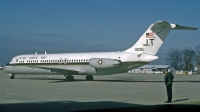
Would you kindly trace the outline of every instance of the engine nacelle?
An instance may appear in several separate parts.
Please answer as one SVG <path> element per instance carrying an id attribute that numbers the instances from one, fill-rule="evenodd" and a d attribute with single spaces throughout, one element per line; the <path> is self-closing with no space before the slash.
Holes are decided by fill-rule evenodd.
<path id="1" fill-rule="evenodd" d="M 112 68 L 120 65 L 121 63 L 121 61 L 116 59 L 112 59 L 102 58 L 91 58 L 89 61 L 90 66 L 94 67 L 95 68 Z"/>

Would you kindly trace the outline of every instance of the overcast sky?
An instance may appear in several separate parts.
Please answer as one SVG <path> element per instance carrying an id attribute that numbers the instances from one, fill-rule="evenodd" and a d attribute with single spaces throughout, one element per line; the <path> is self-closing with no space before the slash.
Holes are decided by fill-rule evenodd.
<path id="1" fill-rule="evenodd" d="M 83 52 L 122 51 L 125 50 L 133 45 L 152 23 L 162 20 L 165 20 L 172 23 L 200 28 L 200 0 L 168 0 L 164 1 L 158 0 L 0 0 L 0 65 L 4 65 L 11 60 L 13 56 L 24 54 L 32 54 L 36 52 L 42 54 L 46 51 L 49 53 L 60 53 Z M 195 31 L 171 31 L 164 43 L 157 53 L 159 59 L 150 64 L 165 64 L 166 55 L 170 48 L 176 48 L 183 49 L 188 46 L 193 47 L 200 44 L 200 30 Z"/>

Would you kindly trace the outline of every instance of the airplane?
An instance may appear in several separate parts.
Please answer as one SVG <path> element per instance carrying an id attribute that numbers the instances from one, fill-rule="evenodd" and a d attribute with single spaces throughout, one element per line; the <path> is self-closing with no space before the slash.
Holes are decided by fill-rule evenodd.
<path id="1" fill-rule="evenodd" d="M 90 81 L 94 80 L 93 75 L 108 75 L 126 72 L 135 68 L 138 68 L 159 58 L 155 55 L 163 43 L 165 39 L 171 30 L 197 30 L 198 28 L 183 26 L 177 24 L 173 24 L 163 20 L 162 21 L 158 21 L 150 25 L 150 27 L 146 31 L 133 46 L 124 51 L 112 52 L 100 52 L 78 53 L 70 53 L 48 54 L 47 55 L 46 50 L 44 54 L 37 54 L 37 51 L 35 54 L 19 55 L 12 58 L 11 62 L 3 66 L 3 70 L 8 73 L 9 73 L 10 79 L 14 79 L 16 74 L 23 75 L 31 74 L 56 75 L 64 75 L 66 81 L 74 81 L 74 75 L 86 75 L 86 81 Z"/>

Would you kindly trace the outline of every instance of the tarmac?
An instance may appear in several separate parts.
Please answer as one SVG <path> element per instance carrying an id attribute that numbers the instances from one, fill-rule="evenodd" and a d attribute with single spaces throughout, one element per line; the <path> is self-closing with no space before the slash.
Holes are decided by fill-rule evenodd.
<path id="1" fill-rule="evenodd" d="M 121 108 L 136 107 L 140 106 L 157 105 L 165 105 L 164 101 L 167 99 L 166 88 L 164 84 L 164 74 L 133 74 L 125 73 L 121 74 L 94 76 L 94 81 L 86 81 L 84 76 L 74 76 L 75 80 L 70 82 L 66 82 L 64 76 L 60 75 L 52 75 L 51 78 L 47 75 L 16 75 L 14 79 L 10 79 L 9 75 L 0 69 L 0 111 L 16 111 L 14 112 L 23 111 L 61 111 L 74 111 L 89 110 L 100 109 Z M 175 77 L 173 85 L 173 102 L 170 104 L 183 104 L 181 103 L 200 101 L 200 75 L 185 75 L 175 74 L 174 77 Z"/>

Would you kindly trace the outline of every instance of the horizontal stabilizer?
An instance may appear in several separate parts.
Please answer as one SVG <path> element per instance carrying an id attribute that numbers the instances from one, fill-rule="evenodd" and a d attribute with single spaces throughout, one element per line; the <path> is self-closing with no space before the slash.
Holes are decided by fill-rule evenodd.
<path id="1" fill-rule="evenodd" d="M 169 29 L 170 27 L 170 23 L 169 23 L 165 21 L 159 21 L 155 23 L 150 26 L 150 30 L 154 31 L 161 30 L 162 30 L 168 27 Z"/>
<path id="2" fill-rule="evenodd" d="M 171 24 L 171 30 L 197 30 L 199 28 L 191 27 L 183 26 L 176 24 Z"/>

